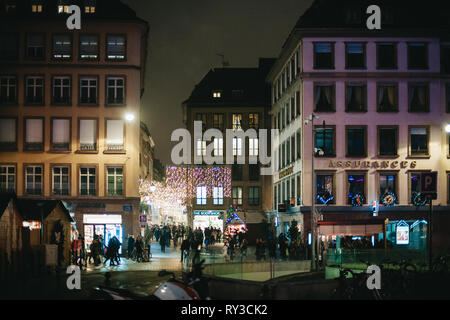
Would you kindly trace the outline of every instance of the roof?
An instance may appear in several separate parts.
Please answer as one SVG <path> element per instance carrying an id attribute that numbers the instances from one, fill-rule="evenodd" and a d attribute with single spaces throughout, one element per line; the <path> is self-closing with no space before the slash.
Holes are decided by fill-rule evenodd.
<path id="1" fill-rule="evenodd" d="M 64 5 L 77 5 L 81 7 L 82 19 L 87 19 L 89 20 L 94 19 L 121 20 L 134 20 L 146 23 L 145 21 L 137 17 L 136 12 L 127 5 L 118 0 L 95 0 L 95 13 L 86 14 L 83 9 L 84 7 L 85 0 L 50 0 L 42 1 L 43 8 L 42 13 L 33 13 L 31 10 L 31 5 L 34 4 L 32 0 L 26 0 L 14 1 L 16 5 L 16 9 L 14 11 L 6 13 L 5 10 L 5 4 L 9 2 L 9 0 L 0 0 L 0 16 L 13 19 L 22 18 L 41 20 L 44 19 L 57 19 L 66 20 L 68 16 L 67 14 L 58 14 L 57 7 L 60 3 Z"/>
<path id="2" fill-rule="evenodd" d="M 47 218 L 56 207 L 60 205 L 63 211 L 67 216 L 70 221 L 73 222 L 73 220 L 69 212 L 62 202 L 61 200 L 37 200 L 21 199 L 17 199 L 16 202 L 18 210 L 23 218 L 24 220 L 35 221 L 41 221 L 41 208 L 42 210 L 42 215 L 43 219 Z"/>
<path id="3" fill-rule="evenodd" d="M 381 10 L 382 21 L 392 13 L 392 23 L 386 23 L 382 24 L 382 29 L 409 28 L 432 28 L 445 26 L 449 26 L 449 19 L 450 15 L 447 9 L 447 0 L 428 0 L 425 6 L 423 1 L 413 0 L 346 0 L 342 1 L 330 0 L 316 0 L 306 12 L 300 17 L 295 26 L 296 29 L 301 28 L 350 28 L 363 29 L 367 32 L 366 21 L 370 15 L 365 12 L 370 5 L 378 5 Z M 351 19 L 349 14 L 350 10 L 356 13 L 360 16 L 359 22 Z"/>
<path id="4" fill-rule="evenodd" d="M 260 66 L 257 68 L 219 68 L 211 69 L 195 87 L 188 99 L 182 103 L 189 105 L 202 106 L 202 105 L 209 106 L 270 106 L 270 89 L 264 80 L 275 59 L 269 58 L 265 59 L 260 59 Z M 221 91 L 221 98 L 213 98 L 213 91 Z"/>
<path id="5" fill-rule="evenodd" d="M 16 199 L 16 196 L 14 192 L 6 192 L 4 193 L 0 193 L 0 218 L 1 218 L 9 203 L 11 199 Z"/>

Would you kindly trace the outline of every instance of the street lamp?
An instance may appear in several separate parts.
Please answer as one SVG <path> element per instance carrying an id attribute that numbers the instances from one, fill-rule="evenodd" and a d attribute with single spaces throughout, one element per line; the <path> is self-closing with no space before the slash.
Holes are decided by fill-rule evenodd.
<path id="1" fill-rule="evenodd" d="M 132 113 L 127 113 L 125 116 L 125 120 L 128 122 L 132 122 L 135 118 L 135 115 Z"/>
<path id="2" fill-rule="evenodd" d="M 450 133 L 450 124 L 447 124 L 445 128 L 445 131 L 448 133 Z"/>

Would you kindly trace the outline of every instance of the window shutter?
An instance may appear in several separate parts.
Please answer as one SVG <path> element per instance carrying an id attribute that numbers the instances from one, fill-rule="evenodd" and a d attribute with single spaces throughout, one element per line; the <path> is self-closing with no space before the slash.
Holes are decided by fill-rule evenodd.
<path id="1" fill-rule="evenodd" d="M 119 145 L 123 145 L 124 141 L 124 124 L 122 120 L 108 120 L 107 123 L 107 144 Z"/>
<path id="2" fill-rule="evenodd" d="M 15 142 L 16 140 L 16 123 L 15 119 L 0 119 L 0 142 Z"/>
<path id="3" fill-rule="evenodd" d="M 26 122 L 26 142 L 31 143 L 42 143 L 43 141 L 43 120 L 41 119 L 27 119 Z"/>
<path id="4" fill-rule="evenodd" d="M 96 143 L 96 133 L 95 135 L 96 127 L 96 120 L 81 120 L 80 123 L 80 144 L 92 144 Z"/>
<path id="5" fill-rule="evenodd" d="M 53 122 L 53 131 L 52 142 L 55 143 L 69 143 L 70 141 L 70 123 L 68 119 L 54 119 Z"/>

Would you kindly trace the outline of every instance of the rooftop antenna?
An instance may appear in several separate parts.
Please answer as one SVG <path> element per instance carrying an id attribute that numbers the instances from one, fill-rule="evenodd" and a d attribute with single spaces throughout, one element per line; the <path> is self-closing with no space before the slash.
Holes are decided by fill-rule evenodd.
<path id="1" fill-rule="evenodd" d="M 226 67 L 230 66 L 230 65 L 229 61 L 225 61 L 225 57 L 224 54 L 217 53 L 216 55 L 220 56 L 222 59 L 222 67 Z"/>

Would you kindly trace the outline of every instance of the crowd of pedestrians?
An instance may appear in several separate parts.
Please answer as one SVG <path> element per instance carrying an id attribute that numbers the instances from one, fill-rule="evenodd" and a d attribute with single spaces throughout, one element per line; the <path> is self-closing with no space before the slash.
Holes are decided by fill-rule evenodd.
<path id="1" fill-rule="evenodd" d="M 71 248 L 72 264 L 79 266 L 81 270 L 85 267 L 87 267 L 88 263 L 93 263 L 96 267 L 102 264 L 105 265 L 109 261 L 111 266 L 116 265 L 120 265 L 120 261 L 121 263 L 119 252 L 122 245 L 116 236 L 113 236 L 109 241 L 108 245 L 105 248 L 103 236 L 95 235 L 92 242 L 89 246 L 89 250 L 86 250 L 84 238 L 80 236 L 76 239 L 72 241 Z"/>

